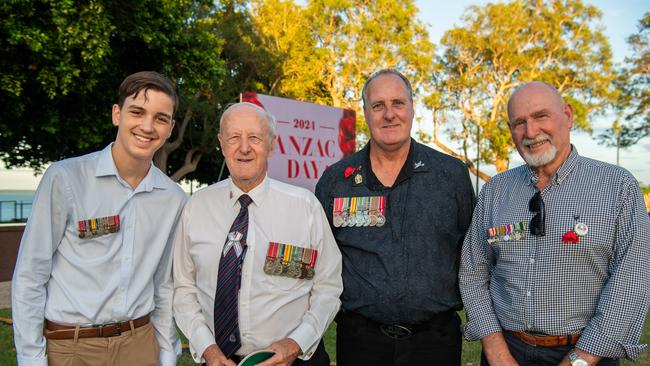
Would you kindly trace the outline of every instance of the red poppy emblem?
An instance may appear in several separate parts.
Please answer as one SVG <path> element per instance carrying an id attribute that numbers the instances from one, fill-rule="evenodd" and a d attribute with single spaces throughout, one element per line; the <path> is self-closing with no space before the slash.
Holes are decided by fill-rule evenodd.
<path id="1" fill-rule="evenodd" d="M 344 174 L 344 176 L 345 178 L 349 178 L 356 170 L 356 168 L 349 166 L 345 169 Z"/>
<path id="2" fill-rule="evenodd" d="M 568 231 L 563 235 L 562 240 L 563 243 L 570 243 L 575 244 L 579 243 L 579 238 L 577 234 L 573 231 Z"/>

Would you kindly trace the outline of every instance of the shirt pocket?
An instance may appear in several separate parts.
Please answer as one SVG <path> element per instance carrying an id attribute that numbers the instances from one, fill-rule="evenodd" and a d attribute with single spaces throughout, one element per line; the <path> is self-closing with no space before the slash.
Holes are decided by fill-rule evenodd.
<path id="1" fill-rule="evenodd" d="M 301 288 L 307 288 L 311 287 L 312 280 L 315 274 L 315 266 L 318 259 L 318 250 L 308 247 L 275 242 L 269 242 L 263 266 L 264 278 L 268 285 L 273 288 L 285 291 L 294 291 Z"/>

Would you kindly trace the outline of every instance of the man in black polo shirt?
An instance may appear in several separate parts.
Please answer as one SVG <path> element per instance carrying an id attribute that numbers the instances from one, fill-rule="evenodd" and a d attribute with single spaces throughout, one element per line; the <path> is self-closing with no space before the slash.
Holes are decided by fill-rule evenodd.
<path id="1" fill-rule="evenodd" d="M 315 193 L 324 207 L 343 257 L 343 280 L 342 309 L 337 318 L 337 366 L 355 365 L 459 365 L 461 352 L 460 320 L 455 312 L 462 307 L 457 278 L 460 252 L 465 232 L 470 224 L 474 202 L 474 196 L 467 168 L 461 161 L 431 149 L 412 140 L 410 136 L 414 114 L 412 89 L 409 80 L 396 70 L 386 69 L 375 72 L 365 83 L 362 94 L 365 118 L 371 133 L 371 140 L 362 150 L 328 168 L 318 183 Z"/>

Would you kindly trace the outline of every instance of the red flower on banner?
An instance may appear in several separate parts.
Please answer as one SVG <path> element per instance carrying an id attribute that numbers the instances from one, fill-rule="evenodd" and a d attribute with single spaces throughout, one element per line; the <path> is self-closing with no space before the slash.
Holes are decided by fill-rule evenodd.
<path id="1" fill-rule="evenodd" d="M 356 116 L 355 112 L 351 110 L 344 110 L 343 115 L 339 123 L 339 130 L 338 137 L 339 147 L 345 158 L 355 152 L 356 148 L 356 134 L 355 130 Z"/>
<path id="2" fill-rule="evenodd" d="M 265 109 L 264 105 L 258 100 L 257 95 L 255 92 L 243 92 L 242 95 L 241 101 L 243 102 L 247 102 L 258 105 L 260 107 L 264 109 Z"/>
<path id="3" fill-rule="evenodd" d="M 344 176 L 345 178 L 349 178 L 356 170 L 356 168 L 349 166 L 345 169 L 344 174 Z"/>
<path id="4" fill-rule="evenodd" d="M 568 231 L 563 235 L 562 240 L 563 243 L 571 243 L 575 244 L 579 243 L 579 238 L 577 234 L 573 231 Z"/>

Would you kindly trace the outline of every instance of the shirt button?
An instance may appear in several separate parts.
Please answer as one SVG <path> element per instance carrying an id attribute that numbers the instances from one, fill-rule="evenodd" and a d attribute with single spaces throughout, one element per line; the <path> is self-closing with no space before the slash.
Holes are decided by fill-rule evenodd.
<path id="1" fill-rule="evenodd" d="M 530 257 L 530 262 L 532 265 L 535 261 L 535 259 L 531 258 Z"/>
<path id="2" fill-rule="evenodd" d="M 526 294 L 529 298 L 531 296 L 531 292 L 529 291 L 528 290 Z"/>

